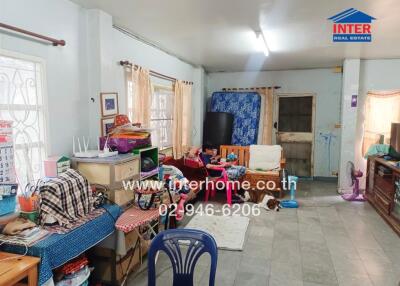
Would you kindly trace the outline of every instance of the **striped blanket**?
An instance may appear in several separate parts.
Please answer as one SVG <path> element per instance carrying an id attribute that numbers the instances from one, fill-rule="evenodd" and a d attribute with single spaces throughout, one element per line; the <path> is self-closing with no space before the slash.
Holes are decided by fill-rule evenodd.
<path id="1" fill-rule="evenodd" d="M 71 168 L 57 177 L 50 179 L 40 189 L 40 209 L 39 216 L 40 224 L 43 225 L 48 217 L 50 216 L 56 220 L 61 227 L 70 228 L 74 225 L 74 223 L 83 218 L 94 209 L 92 196 L 88 180 L 76 171 Z"/>

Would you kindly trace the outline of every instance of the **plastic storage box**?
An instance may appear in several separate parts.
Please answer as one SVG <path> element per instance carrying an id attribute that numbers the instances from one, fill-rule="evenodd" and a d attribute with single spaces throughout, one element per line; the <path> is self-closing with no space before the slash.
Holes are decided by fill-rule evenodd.
<path id="1" fill-rule="evenodd" d="M 12 194 L 12 195 L 1 196 L 0 201 L 0 216 L 2 216 L 14 212 L 16 207 L 16 194 Z"/>

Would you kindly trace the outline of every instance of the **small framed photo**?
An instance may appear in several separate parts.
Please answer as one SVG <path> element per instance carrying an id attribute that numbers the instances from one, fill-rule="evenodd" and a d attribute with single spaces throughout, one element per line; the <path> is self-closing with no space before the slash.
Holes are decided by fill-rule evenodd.
<path id="1" fill-rule="evenodd" d="M 101 121 L 101 130 L 102 136 L 107 136 L 114 127 L 114 117 L 111 117 L 107 118 L 102 118 Z"/>
<path id="2" fill-rule="evenodd" d="M 118 93 L 114 92 L 116 93 L 101 93 L 101 113 L 102 117 L 112 116 L 118 114 Z"/>

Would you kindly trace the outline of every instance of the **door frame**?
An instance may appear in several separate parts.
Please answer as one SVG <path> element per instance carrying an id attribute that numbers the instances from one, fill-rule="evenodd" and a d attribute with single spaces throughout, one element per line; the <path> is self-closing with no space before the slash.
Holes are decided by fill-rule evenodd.
<path id="1" fill-rule="evenodd" d="M 292 142 L 310 142 L 309 140 L 311 139 L 311 168 L 310 173 L 312 178 L 314 175 L 314 164 L 315 130 L 316 106 L 316 93 L 276 93 L 273 100 L 273 122 L 278 122 L 279 118 L 279 98 L 284 97 L 312 97 L 312 121 L 311 136 L 305 135 L 309 133 L 299 132 L 290 132 L 294 136 L 292 137 L 297 137 L 297 140 Z M 275 132 L 275 136 L 272 136 L 273 145 L 277 143 L 278 130 L 273 127 L 273 132 Z M 290 142 L 290 139 L 287 141 Z"/>

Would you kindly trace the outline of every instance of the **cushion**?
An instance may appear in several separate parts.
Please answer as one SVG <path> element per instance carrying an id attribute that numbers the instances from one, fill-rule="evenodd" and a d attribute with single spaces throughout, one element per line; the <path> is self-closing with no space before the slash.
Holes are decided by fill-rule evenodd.
<path id="1" fill-rule="evenodd" d="M 258 175 L 275 176 L 280 176 L 279 170 L 275 170 L 261 171 L 248 169 L 246 172 L 246 174 L 251 175 Z"/>
<path id="2" fill-rule="evenodd" d="M 249 168 L 252 169 L 269 170 L 280 169 L 280 163 L 282 151 L 282 147 L 279 145 L 250 145 L 250 149 Z"/>

